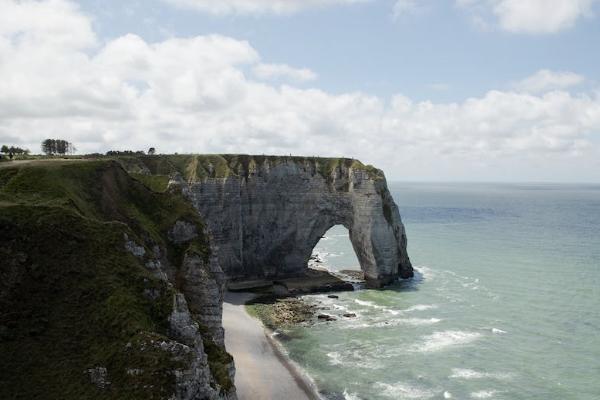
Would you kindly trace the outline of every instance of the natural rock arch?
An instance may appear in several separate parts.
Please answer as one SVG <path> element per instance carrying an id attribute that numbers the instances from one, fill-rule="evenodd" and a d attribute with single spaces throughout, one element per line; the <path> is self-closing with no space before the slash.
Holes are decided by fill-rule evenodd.
<path id="1" fill-rule="evenodd" d="M 406 235 L 398 209 L 389 192 L 382 172 L 350 159 L 293 158 L 246 156 L 242 162 L 233 162 L 230 156 L 224 156 L 226 176 L 218 176 L 212 160 L 203 160 L 206 176 L 195 182 L 179 181 L 207 223 L 214 243 L 218 248 L 218 256 L 221 267 L 229 279 L 277 278 L 298 275 L 305 271 L 313 249 L 324 234 L 334 225 L 343 225 L 348 229 L 353 247 L 368 283 L 378 287 L 395 279 L 412 277 L 413 272 L 406 250 Z"/>

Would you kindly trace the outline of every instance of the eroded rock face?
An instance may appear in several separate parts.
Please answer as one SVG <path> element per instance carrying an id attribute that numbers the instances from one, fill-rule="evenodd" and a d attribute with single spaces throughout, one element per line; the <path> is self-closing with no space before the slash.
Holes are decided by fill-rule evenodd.
<path id="1" fill-rule="evenodd" d="M 412 267 L 406 251 L 406 235 L 398 209 L 389 192 L 382 172 L 375 169 L 353 168 L 353 163 L 340 163 L 328 170 L 323 168 L 318 159 L 280 159 L 274 162 L 272 158 L 251 157 L 248 162 L 226 177 L 206 176 L 195 182 L 188 183 L 182 190 L 193 202 L 206 221 L 218 250 L 219 264 L 228 278 L 233 279 L 292 276 L 304 272 L 313 249 L 320 239 L 332 226 L 340 224 L 349 230 L 350 238 L 367 281 L 373 286 L 381 286 L 399 277 L 406 278 L 413 276 Z M 181 179 L 172 181 L 181 186 Z"/>
<path id="2" fill-rule="evenodd" d="M 222 326 L 222 308 L 225 278 L 217 260 L 216 251 L 206 260 L 195 254 L 186 254 L 182 267 L 183 289 L 192 311 L 197 317 L 200 324 L 207 329 L 213 340 L 219 345 L 224 346 L 224 332 Z"/>
<path id="3" fill-rule="evenodd" d="M 193 320 L 186 300 L 183 294 L 176 294 L 174 298 L 173 311 L 169 319 L 171 334 L 179 342 L 168 348 L 175 358 L 185 362 L 186 368 L 175 371 L 176 380 L 174 400 L 194 400 L 198 399 L 233 400 L 237 398 L 234 387 L 228 391 L 223 390 L 214 379 L 210 372 L 209 363 L 204 347 L 198 324 Z M 230 371 L 230 379 L 234 379 L 235 368 L 231 364 Z"/>

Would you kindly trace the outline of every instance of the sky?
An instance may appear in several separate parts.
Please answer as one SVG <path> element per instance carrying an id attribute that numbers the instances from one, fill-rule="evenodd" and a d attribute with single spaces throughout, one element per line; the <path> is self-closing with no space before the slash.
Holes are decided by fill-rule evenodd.
<path id="1" fill-rule="evenodd" d="M 384 169 L 388 180 L 423 181 L 473 181 L 600 182 L 600 0 L 133 0 L 0 0 L 0 144 L 14 145 L 40 152 L 40 142 L 47 137 L 68 139 L 83 153 L 156 148 L 159 153 L 230 153 L 352 157 Z"/>

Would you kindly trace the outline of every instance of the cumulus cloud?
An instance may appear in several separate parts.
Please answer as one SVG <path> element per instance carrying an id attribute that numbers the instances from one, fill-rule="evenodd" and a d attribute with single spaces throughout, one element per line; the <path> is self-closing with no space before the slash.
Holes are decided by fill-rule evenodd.
<path id="1" fill-rule="evenodd" d="M 317 79 L 317 74 L 308 68 L 293 68 L 286 64 L 264 64 L 262 63 L 255 66 L 253 70 L 254 74 L 259 78 L 264 80 L 277 79 L 289 79 L 301 82 L 311 81 Z"/>
<path id="2" fill-rule="evenodd" d="M 489 164 L 518 157 L 523 163 L 547 158 L 557 165 L 563 161 L 573 169 L 575 156 L 595 160 L 598 145 L 589 137 L 600 132 L 600 99 L 597 93 L 572 94 L 561 89 L 548 92 L 494 91 L 456 103 L 419 102 L 398 94 L 389 100 L 359 92 L 334 94 L 315 88 L 299 88 L 291 84 L 275 85 L 248 76 L 244 71 L 265 69 L 258 52 L 247 42 L 219 35 L 173 38 L 153 44 L 131 33 L 99 45 L 88 18 L 67 0 L 51 0 L 46 2 L 3 1 L 0 14 L 5 17 L 7 9 L 22 19 L 9 27 L 0 23 L 0 141 L 6 142 L 15 138 L 35 151 L 44 137 L 64 137 L 74 142 L 81 151 L 90 152 L 114 149 L 144 149 L 153 146 L 163 152 L 182 152 L 295 154 L 356 157 L 392 171 L 392 177 L 411 173 L 429 177 L 475 170 L 474 166 L 497 170 Z M 37 15 L 53 16 L 57 22 L 35 20 Z M 34 5 L 38 14 L 29 12 Z"/>
<path id="3" fill-rule="evenodd" d="M 491 13 L 497 20 L 500 27 L 504 30 L 515 33 L 544 34 L 555 33 L 570 28 L 582 17 L 591 15 L 593 6 L 598 0 L 456 0 L 457 4 L 472 11 L 476 21 L 483 22 L 486 14 Z"/>
<path id="4" fill-rule="evenodd" d="M 545 69 L 537 72 L 533 75 L 514 84 L 514 87 L 518 90 L 534 93 L 538 93 L 551 90 L 557 90 L 566 89 L 580 84 L 584 82 L 585 78 L 581 75 L 572 72 L 564 71 L 552 71 Z"/>
<path id="5" fill-rule="evenodd" d="M 280 14 L 290 14 L 311 8 L 315 8 L 336 5 L 350 4 L 363 2 L 371 0 L 163 0 L 163 1 L 182 8 L 192 9 L 217 15 L 238 14 L 263 14 L 267 13 Z"/>

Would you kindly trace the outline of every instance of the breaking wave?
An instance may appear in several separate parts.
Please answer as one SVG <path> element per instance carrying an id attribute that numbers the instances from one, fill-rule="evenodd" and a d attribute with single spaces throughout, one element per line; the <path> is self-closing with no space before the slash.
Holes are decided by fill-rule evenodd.
<path id="1" fill-rule="evenodd" d="M 412 350 L 418 352 L 431 352 L 443 350 L 455 346 L 468 344 L 477 340 L 483 335 L 476 332 L 454 331 L 440 331 L 423 337 L 423 342 L 412 347 Z"/>

